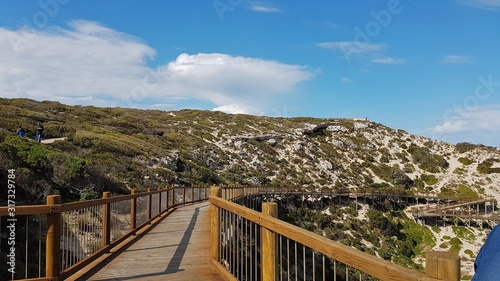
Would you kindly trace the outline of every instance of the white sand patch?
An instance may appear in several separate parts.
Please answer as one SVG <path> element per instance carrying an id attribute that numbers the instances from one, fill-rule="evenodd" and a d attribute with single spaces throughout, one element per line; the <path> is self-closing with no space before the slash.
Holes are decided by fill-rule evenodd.
<path id="1" fill-rule="evenodd" d="M 472 231 L 471 237 L 463 237 L 459 238 L 461 242 L 459 254 L 461 261 L 461 272 L 462 276 L 468 275 L 472 276 L 474 273 L 474 269 L 473 265 L 476 256 L 484 242 L 489 231 L 488 229 L 481 229 L 469 227 L 468 230 Z M 436 238 L 436 246 L 431 250 L 436 251 L 449 251 L 451 246 L 450 239 L 457 237 L 456 233 L 453 230 L 453 226 L 447 226 L 445 227 L 439 227 L 440 231 L 441 232 L 437 233 L 433 232 Z M 472 251 L 472 256 L 465 252 Z"/>

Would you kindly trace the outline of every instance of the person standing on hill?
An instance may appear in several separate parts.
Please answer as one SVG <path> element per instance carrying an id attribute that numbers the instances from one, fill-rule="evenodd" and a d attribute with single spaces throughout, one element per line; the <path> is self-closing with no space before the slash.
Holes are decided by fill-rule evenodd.
<path id="1" fill-rule="evenodd" d="M 500 280 L 500 225 L 496 225 L 493 229 L 489 234 L 485 242 L 481 248 L 478 254 L 474 263 L 475 274 L 471 281 L 493 281 Z"/>
<path id="2" fill-rule="evenodd" d="M 39 121 L 37 125 L 35 128 L 36 136 L 38 144 L 39 143 L 41 142 L 42 135 L 44 128 L 43 126 Z"/>
<path id="3" fill-rule="evenodd" d="M 23 137 L 25 136 L 25 132 L 23 128 L 20 126 L 19 127 L 17 130 L 17 132 L 18 136 Z"/>

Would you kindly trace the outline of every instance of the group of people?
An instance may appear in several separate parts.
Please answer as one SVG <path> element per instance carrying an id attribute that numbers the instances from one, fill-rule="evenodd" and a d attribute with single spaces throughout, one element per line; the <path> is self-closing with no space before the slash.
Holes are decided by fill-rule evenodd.
<path id="1" fill-rule="evenodd" d="M 35 131 L 36 137 L 37 142 L 40 143 L 42 138 L 42 134 L 44 130 L 44 128 L 40 121 L 35 127 Z M 19 126 L 18 130 L 17 128 L 17 133 L 20 137 L 24 137 L 26 133 L 22 126 Z"/>

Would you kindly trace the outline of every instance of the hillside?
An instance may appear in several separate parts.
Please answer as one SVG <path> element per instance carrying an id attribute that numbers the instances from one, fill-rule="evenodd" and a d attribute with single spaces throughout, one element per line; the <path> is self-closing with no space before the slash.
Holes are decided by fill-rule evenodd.
<path id="1" fill-rule="evenodd" d="M 366 188 L 415 190 L 421 192 L 432 192 L 438 195 L 458 195 L 462 196 L 491 195 L 500 200 L 500 153 L 498 149 L 465 143 L 454 145 L 408 134 L 365 119 L 276 118 L 244 115 L 231 115 L 212 111 L 184 110 L 168 112 L 148 110 L 70 106 L 48 101 L 40 102 L 24 99 L 0 99 L 0 182 L 6 182 L 8 169 L 15 169 L 17 187 L 25 203 L 41 203 L 47 194 L 59 192 L 67 200 L 94 198 L 106 190 L 116 193 L 128 193 L 131 188 L 140 190 L 173 184 L 184 185 L 271 185 L 323 189 Z M 44 138 L 67 138 L 48 144 L 38 144 L 33 140 L 36 121 L 42 121 L 45 127 Z M 476 230 L 466 242 L 476 253 L 486 232 Z M 453 230 L 449 228 L 442 231 L 434 231 L 435 240 L 439 241 L 439 235 L 453 237 Z M 28 137 L 18 137 L 15 133 L 18 126 L 25 128 Z M 6 184 L 1 184 L 0 192 L 6 194 Z"/>
<path id="2" fill-rule="evenodd" d="M 0 135 L 3 170 L 16 166 L 21 185 L 34 194 L 53 189 L 75 195 L 85 191 L 101 192 L 105 185 L 112 184 L 113 190 L 126 192 L 127 187 L 141 189 L 169 184 L 192 184 L 308 186 L 318 188 L 332 188 L 391 187 L 451 194 L 498 194 L 500 154 L 498 149 L 467 144 L 452 145 L 427 139 L 365 120 L 298 118 L 276 118 L 242 115 L 230 115 L 218 112 L 190 110 L 170 112 L 146 110 L 68 106 L 53 102 L 39 102 L 23 99 L 0 99 L 2 110 L 0 117 Z M 34 126 L 37 120 L 44 121 L 44 138 L 68 137 L 66 141 L 59 141 L 39 147 L 32 142 L 13 137 L 19 124 L 26 129 L 28 137 L 34 138 Z M 36 153 L 40 159 L 28 159 L 31 152 Z"/>

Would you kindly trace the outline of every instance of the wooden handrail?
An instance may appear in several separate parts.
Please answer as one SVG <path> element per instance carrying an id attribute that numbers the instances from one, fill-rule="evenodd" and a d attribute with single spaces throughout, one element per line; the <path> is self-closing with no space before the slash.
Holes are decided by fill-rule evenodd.
<path id="1" fill-rule="evenodd" d="M 366 253 L 354 249 L 350 247 L 298 227 L 267 215 L 260 213 L 237 204 L 214 196 L 210 196 L 209 200 L 212 205 L 220 209 L 228 210 L 228 211 L 257 224 L 273 232 L 281 235 L 295 241 L 351 267 L 359 270 L 382 280 L 421 281 L 454 280 L 454 281 L 459 279 L 440 279 L 432 277 L 423 273 L 400 266 Z M 460 268 L 459 259 L 458 263 L 450 262 L 447 270 L 453 272 Z M 442 260 L 439 264 L 443 265 Z"/>
<path id="2" fill-rule="evenodd" d="M 131 204 L 131 231 L 123 236 L 133 235 L 140 228 L 148 224 L 150 220 L 157 218 L 161 215 L 161 192 L 166 192 L 166 199 L 167 209 L 194 201 L 194 189 L 191 190 L 191 199 L 187 200 L 186 186 L 180 187 L 172 186 L 166 189 L 151 190 L 140 194 L 132 190 L 131 194 L 112 197 L 108 194 L 99 199 L 61 204 L 60 196 L 48 196 L 46 205 L 16 206 L 16 215 L 47 215 L 47 225 L 46 278 L 53 279 L 64 278 L 79 268 L 79 263 L 60 273 L 60 235 L 61 213 L 91 207 L 102 206 L 103 214 L 103 236 L 102 248 L 93 255 L 99 256 L 107 252 L 116 241 L 110 242 L 109 232 L 110 220 L 109 216 L 111 203 L 130 200 Z M 213 219 L 219 216 L 221 209 L 228 210 L 257 224 L 274 234 L 279 234 L 294 240 L 316 251 L 320 252 L 345 264 L 383 280 L 455 280 L 453 279 L 442 279 L 429 273 L 427 275 L 419 272 L 401 267 L 363 252 L 356 251 L 352 248 L 307 231 L 269 216 L 254 211 L 220 198 L 221 194 L 220 187 L 218 193 L 210 195 L 212 224 L 212 245 L 211 257 L 216 260 L 219 252 L 220 233 L 213 231 L 221 226 Z M 437 258 L 428 257 L 427 264 L 430 272 L 435 272 L 432 267 L 439 269 L 446 265 L 450 265 L 446 272 L 456 272 L 457 264 L 456 260 L 446 258 L 446 254 L 442 255 L 436 254 Z M 230 187 L 232 188 L 224 188 L 224 197 L 232 199 L 259 193 L 259 188 Z M 136 224 L 137 198 L 147 196 L 149 200 L 147 209 L 149 220 L 138 226 Z M 315 193 L 324 195 L 331 194 L 346 196 L 354 195 L 375 196 L 400 196 L 397 191 L 390 194 L 377 193 L 373 191 L 359 190 L 355 192 L 351 190 L 343 191 L 336 191 Z M 306 190 L 298 191 L 271 188 L 261 190 L 262 193 L 271 194 L 301 192 L 310 193 Z M 153 194 L 158 194 L 158 214 L 153 218 L 151 214 Z M 181 187 L 182 200 L 176 204 L 176 192 Z M 8 207 L 0 207 L 0 216 L 8 215 Z M 407 192 L 403 196 L 423 196 Z M 86 259 L 81 263 L 86 263 L 95 256 Z M 118 239 L 121 243 L 124 239 Z M 206 189 L 203 194 L 207 195 Z"/>
<path id="3" fill-rule="evenodd" d="M 180 203 L 176 203 L 175 198 L 175 186 L 164 189 L 160 188 L 141 193 L 131 190 L 131 194 L 112 197 L 109 192 L 104 192 L 102 198 L 98 199 L 79 202 L 63 203 L 62 205 L 60 195 L 51 195 L 47 196 L 47 205 L 16 206 L 16 216 L 29 215 L 47 215 L 47 221 L 45 269 L 46 275 L 47 276 L 28 280 L 63 280 L 106 253 L 112 248 L 123 242 L 129 237 L 141 231 L 140 230 L 154 222 L 161 216 L 172 211 L 176 207 L 184 204 L 191 203 L 208 199 L 206 192 L 204 198 L 198 195 L 198 200 L 194 200 L 194 195 L 190 200 L 186 200 L 185 195 Z M 61 231 L 62 213 L 100 206 L 102 209 L 102 244 L 99 249 L 90 256 L 86 257 L 74 264 L 61 271 Z M 131 229 L 121 237 L 111 242 L 111 203 L 123 201 L 130 201 L 131 206 L 130 215 Z M 148 197 L 147 206 L 147 212 L 148 220 L 138 226 L 136 221 L 137 201 L 138 197 Z M 158 194 L 158 198 L 154 198 L 155 204 L 158 203 L 158 212 L 152 217 L 153 194 Z M 162 203 L 168 207 L 162 213 L 161 208 L 162 206 L 161 193 L 166 192 L 167 200 Z M 0 217 L 8 216 L 8 207 L 0 207 Z M 190 187 L 193 195 L 195 189 L 206 189 L 206 187 Z M 172 202 L 168 201 L 170 192 L 172 192 Z M 186 194 L 186 187 L 183 187 L 183 193 Z"/>

